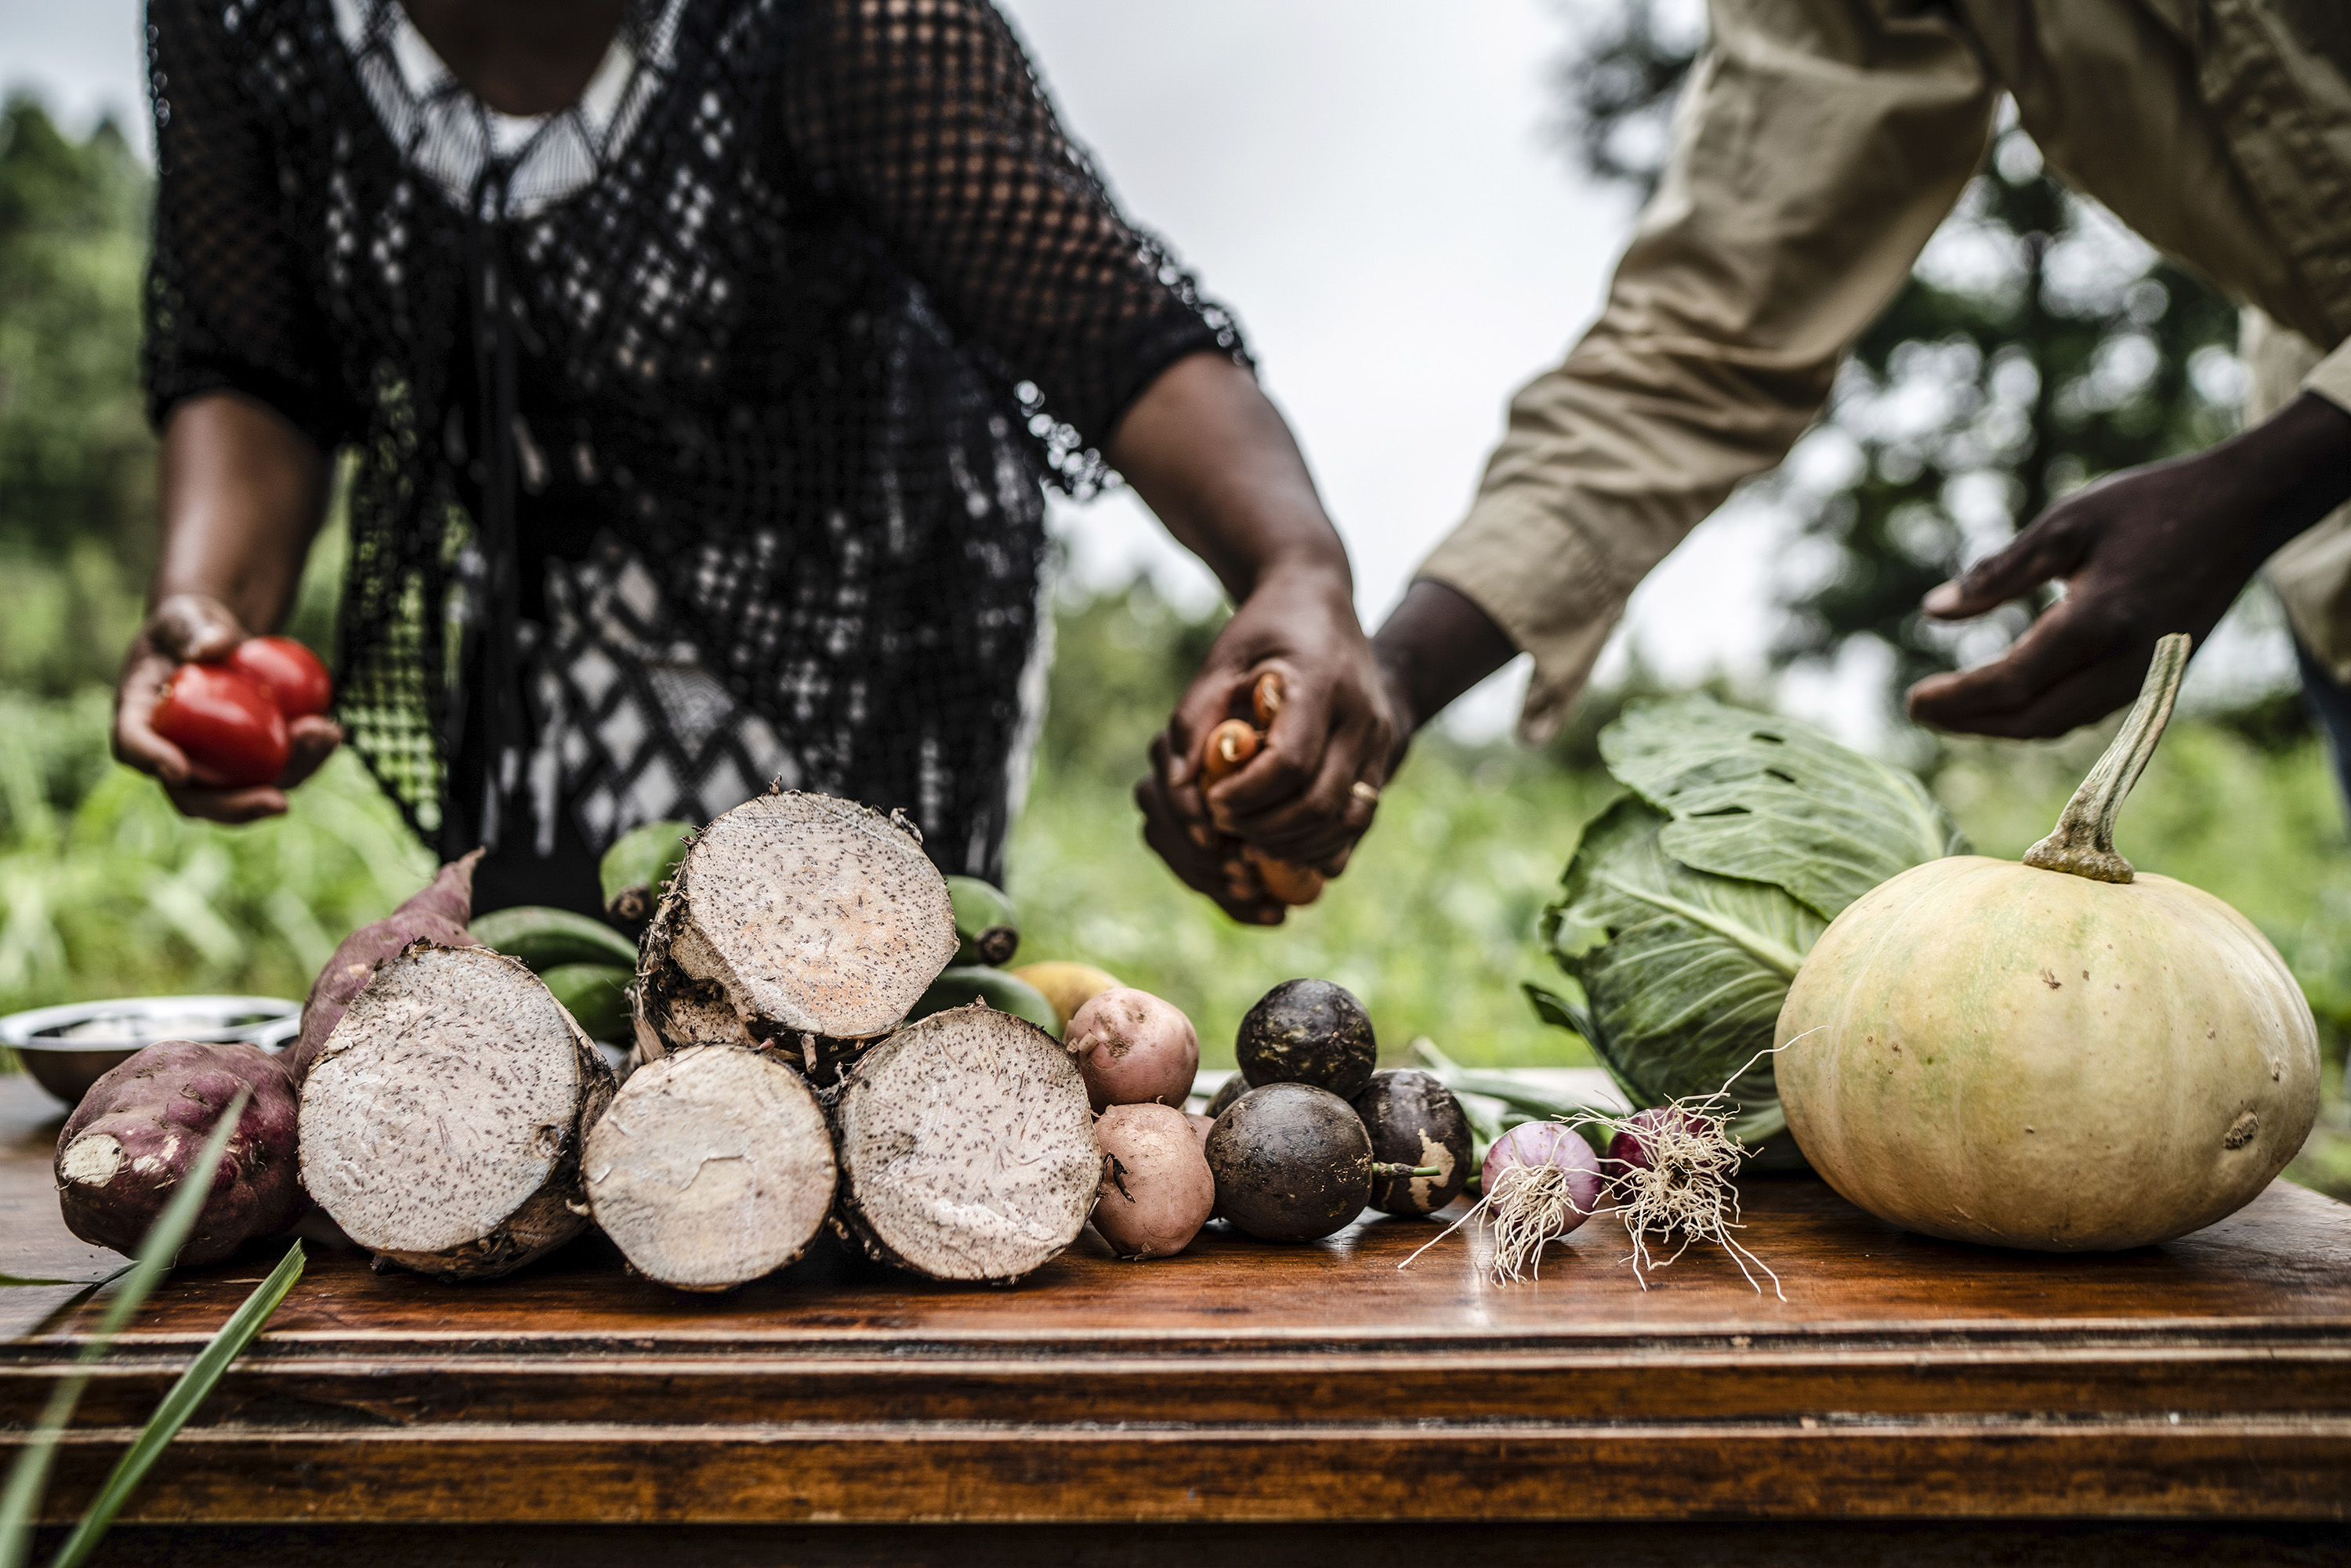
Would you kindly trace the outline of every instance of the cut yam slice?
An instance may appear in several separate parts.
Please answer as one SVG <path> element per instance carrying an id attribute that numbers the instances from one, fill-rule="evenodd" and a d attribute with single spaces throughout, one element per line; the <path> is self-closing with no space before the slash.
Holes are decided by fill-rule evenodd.
<path id="1" fill-rule="evenodd" d="M 1082 1229 L 1094 1202 L 1102 1167 L 1088 1097 L 1073 1057 L 1050 1036 L 1026 1021 L 976 1003 L 923 1018 L 868 1051 L 847 1073 L 830 1107 L 842 1183 L 835 1214 L 845 1233 L 878 1260 L 939 1280 L 1009 1282 L 1036 1270 L 1068 1247 Z"/>
<path id="2" fill-rule="evenodd" d="M 802 1037 L 857 1040 L 882 1035 L 903 1018 L 957 950 L 952 904 L 944 876 L 923 852 L 919 832 L 902 817 L 829 796 L 784 791 L 756 798 L 717 818 L 697 834 L 668 886 L 643 941 L 638 1014 L 669 1051 L 698 1044 L 785 1045 L 800 1053 Z"/>
<path id="3" fill-rule="evenodd" d="M 588 1137 L 582 1165 L 594 1218 L 641 1274 L 685 1291 L 721 1291 L 758 1278 L 799 1259 L 822 1225 L 835 1195 L 836 1167 L 829 1130 L 817 1099 L 799 1075 L 768 1052 L 705 1045 L 673 1054 L 632 1072 Z"/>
<path id="4" fill-rule="evenodd" d="M 447 947 L 419 940 L 379 968 L 325 1041 L 304 1082 L 299 1117 L 300 1162 L 305 1184 L 323 1209 L 357 1242 L 386 1260 L 447 1279 L 491 1278 L 510 1271 L 578 1234 L 587 1224 L 578 1166 L 583 1136 L 613 1094 L 612 1074 L 601 1055 L 538 977 L 521 962 L 480 946 Z"/>

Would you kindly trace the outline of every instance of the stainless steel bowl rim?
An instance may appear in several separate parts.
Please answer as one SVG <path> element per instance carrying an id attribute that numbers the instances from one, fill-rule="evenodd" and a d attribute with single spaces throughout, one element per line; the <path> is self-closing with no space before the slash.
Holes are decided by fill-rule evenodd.
<path id="1" fill-rule="evenodd" d="M 119 998 L 64 1004 L 0 1017 L 0 1043 L 21 1050 L 68 1051 L 134 1051 L 162 1039 L 184 1039 L 205 1042 L 248 1041 L 270 1050 L 282 1047 L 298 1032 L 301 1003 L 282 998 L 208 994 Z M 215 1028 L 102 1038 L 61 1039 L 42 1037 L 55 1031 L 100 1019 L 150 1019 L 183 1020 L 191 1016 L 220 1016 L 225 1021 Z M 227 1020 L 264 1014 L 260 1020 L 239 1023 Z"/>

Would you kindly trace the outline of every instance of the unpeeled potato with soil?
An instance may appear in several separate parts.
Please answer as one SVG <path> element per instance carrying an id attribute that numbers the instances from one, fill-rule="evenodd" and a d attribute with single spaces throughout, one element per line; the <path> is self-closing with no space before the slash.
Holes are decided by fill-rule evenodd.
<path id="1" fill-rule="evenodd" d="M 1184 1113 L 1170 1105 L 1138 1103 L 1113 1105 L 1097 1119 L 1094 1132 L 1103 1152 L 1103 1176 L 1091 1222 L 1120 1258 L 1135 1260 L 1169 1256 L 1187 1247 L 1212 1213 L 1217 1189 L 1200 1142 Z"/>
<path id="2" fill-rule="evenodd" d="M 1198 1071 L 1199 1049 L 1196 1032 L 1187 1017 L 1171 1003 L 1134 988 L 1115 987 L 1092 996 L 1070 1019 L 1065 1043 L 1075 1056 L 1094 1110 L 1114 1105 L 1155 1103 L 1180 1109 L 1191 1091 Z"/>

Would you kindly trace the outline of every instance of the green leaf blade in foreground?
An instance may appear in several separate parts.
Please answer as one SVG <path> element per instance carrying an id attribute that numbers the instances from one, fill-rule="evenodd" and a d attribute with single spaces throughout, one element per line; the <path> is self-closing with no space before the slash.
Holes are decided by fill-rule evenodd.
<path id="1" fill-rule="evenodd" d="M 97 1497 L 50 1563 L 50 1568 L 79 1568 L 159 1457 L 280 1304 L 305 1270 L 304 1248 L 297 1240 L 270 1276 L 262 1282 L 208 1343 L 166 1395 L 148 1424 L 109 1476 Z"/>
<path id="2" fill-rule="evenodd" d="M 77 1369 L 58 1381 L 26 1446 L 19 1449 L 0 1495 L 0 1568 L 24 1568 L 34 1517 L 60 1438 L 90 1377 L 86 1368 L 107 1354 L 123 1324 L 138 1311 L 176 1260 L 210 1193 L 229 1143 L 242 1117 L 250 1092 L 240 1088 L 193 1166 L 193 1175 L 172 1197 L 141 1243 L 139 1255 L 77 1361 Z"/>
<path id="3" fill-rule="evenodd" d="M 1667 852 L 1661 841 L 1670 819 L 1635 796 L 1618 800 L 1590 825 L 1567 872 L 1562 898 L 1547 922 L 1560 962 L 1585 990 L 1586 1038 L 1629 1096 L 1645 1105 L 1725 1090 L 1741 1108 L 1732 1130 L 1752 1143 L 1783 1130 L 1769 1055 L 1780 1009 L 1797 966 L 1827 924 L 1819 912 L 1772 884 L 1695 871 Z"/>
<path id="4" fill-rule="evenodd" d="M 1832 918 L 1870 888 L 1913 865 L 1965 851 L 1965 841 L 1923 784 L 1907 770 L 1844 747 L 1800 724 L 1726 706 L 1701 695 L 1635 706 L 1599 737 L 1610 772 L 1671 820 L 1661 834 L 1664 851 L 1692 869 L 1782 887 L 1824 918 Z"/>

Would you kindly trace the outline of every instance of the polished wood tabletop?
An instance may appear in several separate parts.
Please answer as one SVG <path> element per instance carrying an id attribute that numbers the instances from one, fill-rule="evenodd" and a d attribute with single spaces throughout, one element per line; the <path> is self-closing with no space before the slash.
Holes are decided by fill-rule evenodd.
<path id="1" fill-rule="evenodd" d="M 1628 1266 L 1624 1231 L 1604 1214 L 1547 1254 L 1537 1283 L 1491 1284 L 1484 1237 L 1470 1226 L 1398 1269 L 1440 1226 L 1377 1217 L 1316 1245 L 1269 1246 L 1214 1226 L 1177 1259 L 1122 1264 L 1092 1238 L 1016 1288 L 935 1286 L 821 1247 L 797 1267 L 726 1296 L 686 1296 L 634 1278 L 593 1238 L 503 1281 L 449 1286 L 321 1246 L 270 1325 L 156 1468 L 125 1521 L 476 1524 L 1218 1522 L 1935 1519 L 2341 1521 L 2351 1518 L 2351 1207 L 2280 1183 L 2233 1218 L 2170 1245 L 2112 1256 L 2005 1253 L 1908 1236 L 1853 1208 L 1809 1176 L 1750 1179 L 1743 1242 L 1777 1272 L 1785 1296 L 1751 1287 L 1726 1255 L 1699 1248 L 1643 1281 Z M 262 1249 L 169 1279 L 102 1367 L 66 1447 L 47 1513 L 70 1519 L 176 1374 L 275 1260 Z M 62 1229 L 48 1168 L 62 1111 L 21 1077 L 0 1079 L 0 1270 L 92 1281 L 120 1262 Z M 0 1291 L 0 1448 L 16 1443 L 101 1312 L 105 1294 L 69 1285 Z"/>

